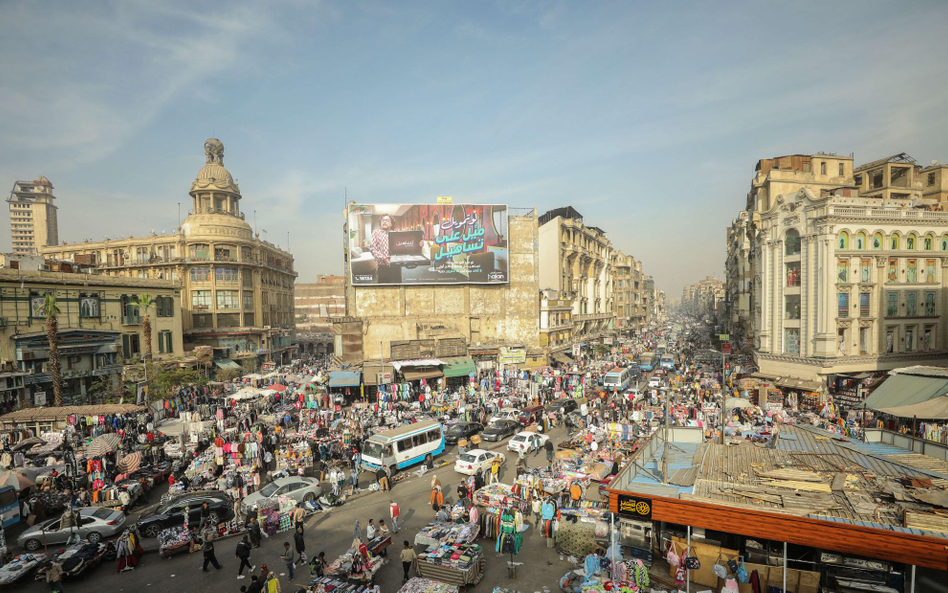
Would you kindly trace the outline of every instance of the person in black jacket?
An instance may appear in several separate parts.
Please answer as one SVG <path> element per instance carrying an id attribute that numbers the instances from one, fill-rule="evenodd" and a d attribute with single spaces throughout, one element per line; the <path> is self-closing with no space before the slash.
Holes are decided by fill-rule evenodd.
<path id="1" fill-rule="evenodd" d="M 253 517 L 250 524 L 249 531 L 249 538 L 252 543 L 252 548 L 259 548 L 262 537 L 262 533 L 257 518 Z"/>
<path id="2" fill-rule="evenodd" d="M 303 529 L 302 527 L 297 527 L 294 536 L 295 549 L 299 556 L 299 563 L 301 566 L 306 564 L 307 560 L 305 552 L 305 543 Z"/>
<path id="3" fill-rule="evenodd" d="M 247 535 L 244 535 L 242 540 L 237 545 L 235 554 L 240 560 L 240 564 L 238 572 L 238 579 L 244 579 L 242 572 L 245 566 L 249 568 L 251 573 L 255 570 L 255 565 L 251 565 L 249 561 L 252 546 Z"/>
<path id="4" fill-rule="evenodd" d="M 209 534 L 202 548 L 204 559 L 202 571 L 208 572 L 208 563 L 212 564 L 216 569 L 220 570 L 222 567 L 216 558 L 214 548 L 213 539 L 213 535 Z"/>
<path id="5" fill-rule="evenodd" d="M 251 575 L 251 585 L 247 588 L 246 593 L 262 593 L 263 589 L 262 588 L 263 586 L 257 575 Z"/>

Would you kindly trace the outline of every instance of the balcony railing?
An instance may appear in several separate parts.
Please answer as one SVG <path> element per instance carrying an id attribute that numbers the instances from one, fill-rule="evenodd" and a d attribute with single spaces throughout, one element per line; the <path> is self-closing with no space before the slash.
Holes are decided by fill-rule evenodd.
<path id="1" fill-rule="evenodd" d="M 130 315 L 122 315 L 122 325 L 140 325 L 142 322 L 142 318 L 137 315 L 128 316 Z"/>
<path id="2" fill-rule="evenodd" d="M 830 215 L 854 217 L 881 218 L 896 218 L 910 220 L 948 221 L 948 213 L 944 212 L 931 211 L 908 209 L 886 209 L 874 207 L 840 206 L 834 206 L 830 208 Z"/>

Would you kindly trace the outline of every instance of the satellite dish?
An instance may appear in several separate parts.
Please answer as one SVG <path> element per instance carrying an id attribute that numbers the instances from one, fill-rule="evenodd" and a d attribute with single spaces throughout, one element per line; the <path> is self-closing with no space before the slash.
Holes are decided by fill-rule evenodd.
<path id="1" fill-rule="evenodd" d="M 932 165 L 936 165 L 939 164 L 937 160 L 936 159 L 932 159 L 931 162 Z"/>

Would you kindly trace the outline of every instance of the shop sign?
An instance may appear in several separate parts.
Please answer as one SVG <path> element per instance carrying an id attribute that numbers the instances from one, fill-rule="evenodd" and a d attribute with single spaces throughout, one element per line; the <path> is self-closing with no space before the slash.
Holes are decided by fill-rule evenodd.
<path id="1" fill-rule="evenodd" d="M 614 342 L 613 338 L 609 337 L 607 337 L 603 339 L 604 346 L 605 345 L 612 345 Z"/>
<path id="2" fill-rule="evenodd" d="M 637 519 L 651 519 L 652 513 L 652 500 L 645 498 L 619 493 L 617 495 L 617 512 L 621 516 Z"/>
<path id="3" fill-rule="evenodd" d="M 579 344 L 573 344 L 572 347 L 572 353 L 574 358 L 576 358 L 580 356 L 581 349 L 581 345 Z"/>
<path id="4" fill-rule="evenodd" d="M 42 406 L 46 404 L 46 391 L 39 391 L 34 393 L 34 401 L 36 406 Z"/>
<path id="5" fill-rule="evenodd" d="M 501 364 L 523 364 L 526 360 L 526 351 L 522 348 L 512 348 L 502 347 L 499 349 L 498 360 Z"/>

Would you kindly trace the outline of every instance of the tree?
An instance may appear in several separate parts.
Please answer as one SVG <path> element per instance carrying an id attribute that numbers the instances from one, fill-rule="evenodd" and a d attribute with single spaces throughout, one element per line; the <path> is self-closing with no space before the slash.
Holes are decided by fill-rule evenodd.
<path id="1" fill-rule="evenodd" d="M 217 380 L 222 382 L 231 381 L 241 376 L 242 374 L 242 369 L 221 369 L 216 373 Z"/>
<path id="2" fill-rule="evenodd" d="M 114 380 L 112 375 L 101 375 L 94 380 L 88 391 L 90 404 L 99 403 L 107 404 L 118 403 L 121 395 L 119 391 L 115 388 Z"/>
<path id="3" fill-rule="evenodd" d="M 143 293 L 136 296 L 131 303 L 139 312 L 143 316 L 142 326 L 145 344 L 146 360 L 150 361 L 152 357 L 151 322 L 150 324 L 149 310 L 155 303 L 154 299 L 147 293 Z"/>
<path id="4" fill-rule="evenodd" d="M 201 372 L 194 369 L 183 369 L 175 367 L 164 369 L 159 369 L 153 366 L 149 368 L 149 383 L 148 398 L 150 402 L 173 397 L 179 388 L 191 385 L 201 386 L 206 384 L 208 380 Z"/>
<path id="5" fill-rule="evenodd" d="M 58 321 L 57 316 L 60 312 L 53 294 L 47 293 L 44 298 L 44 302 L 42 308 L 42 312 L 46 320 L 46 329 L 49 346 L 49 367 L 52 378 L 54 397 L 54 406 L 58 407 L 62 405 L 62 387 L 61 364 L 59 348 Z"/>

